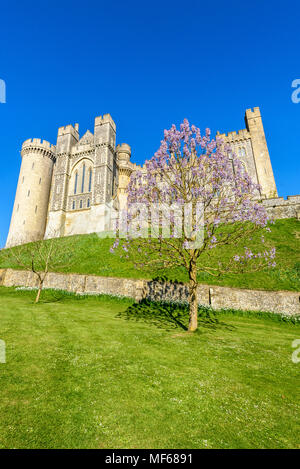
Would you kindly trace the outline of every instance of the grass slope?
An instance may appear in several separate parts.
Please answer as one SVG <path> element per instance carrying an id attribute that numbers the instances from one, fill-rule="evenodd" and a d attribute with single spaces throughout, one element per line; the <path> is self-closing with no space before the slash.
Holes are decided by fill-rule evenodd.
<path id="1" fill-rule="evenodd" d="M 195 334 L 185 333 L 181 325 L 186 319 L 183 314 L 158 305 L 133 305 L 131 301 L 100 297 L 79 298 L 61 293 L 44 292 L 42 303 L 33 305 L 33 292 L 19 292 L 1 287 L 0 292 L 0 338 L 7 343 L 7 364 L 0 364 L 0 448 L 299 448 L 299 366 L 291 361 L 292 341 L 299 336 L 299 325 L 281 322 L 275 317 L 228 313 L 208 314 L 204 310 L 200 320 L 201 330 Z"/>
<path id="2" fill-rule="evenodd" d="M 276 247 L 277 253 L 276 257 L 277 267 L 262 272 L 236 275 L 230 274 L 224 275 L 220 278 L 216 278 L 204 273 L 199 274 L 198 281 L 204 283 L 254 289 L 279 290 L 300 290 L 300 224 L 295 218 L 285 220 L 278 220 L 272 227 L 272 232 L 266 236 L 271 244 Z M 150 273 L 141 272 L 135 269 L 134 265 L 115 254 L 110 254 L 109 249 L 113 243 L 113 239 L 99 239 L 95 233 L 90 235 L 72 236 L 72 252 L 70 249 L 70 260 L 68 266 L 58 270 L 68 272 L 106 276 L 137 278 L 153 278 L 163 275 L 171 280 L 184 281 L 188 280 L 186 272 L 182 269 L 175 269 L 163 272 L 154 271 Z M 224 254 L 231 257 L 236 253 L 235 247 L 227 248 L 225 253 L 219 251 L 215 253 L 215 259 Z M 70 244 L 69 238 L 61 238 L 56 240 L 58 245 L 62 245 L 67 252 Z M 19 268 L 12 262 L 5 262 L 0 254 L 0 267 L 8 267 Z M 255 238 L 253 244 L 255 250 Z M 214 254 L 212 250 L 209 254 Z"/>

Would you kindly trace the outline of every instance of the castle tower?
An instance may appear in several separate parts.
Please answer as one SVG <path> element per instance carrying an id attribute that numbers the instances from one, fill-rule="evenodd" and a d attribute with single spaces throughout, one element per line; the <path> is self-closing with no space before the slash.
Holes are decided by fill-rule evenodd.
<path id="1" fill-rule="evenodd" d="M 56 163 L 54 167 L 47 224 L 45 238 L 50 238 L 54 236 L 64 236 L 89 232 L 102 232 L 105 227 L 105 214 L 114 195 L 117 178 L 117 168 L 115 147 L 116 133 L 116 126 L 109 113 L 95 118 L 94 135 L 89 130 L 80 138 L 77 124 L 59 128 L 56 147 Z"/>
<path id="2" fill-rule="evenodd" d="M 253 110 L 247 108 L 245 115 L 245 122 L 248 132 L 250 133 L 252 146 L 254 159 L 256 167 L 258 183 L 261 185 L 261 195 L 266 198 L 278 197 L 277 191 L 273 172 L 265 136 L 261 115 L 259 107 L 254 107 Z"/>
<path id="3" fill-rule="evenodd" d="M 6 245 L 8 247 L 38 240 L 43 238 L 45 231 L 50 191 L 53 167 L 55 160 L 55 147 L 48 142 L 37 139 L 29 139 L 23 143 L 21 152 L 22 160 L 10 227 Z"/>
<path id="4" fill-rule="evenodd" d="M 49 210 L 45 238 L 50 238 L 54 236 L 64 236 L 65 232 L 65 225 L 67 206 L 67 198 L 70 173 L 70 158 L 72 150 L 79 140 L 79 125 L 77 124 L 73 127 L 71 124 L 64 127 L 60 127 L 58 131 L 56 147 L 56 162 L 54 167 L 49 204 Z"/>
<path id="5" fill-rule="evenodd" d="M 261 189 L 257 196 L 260 198 L 268 198 L 277 197 L 277 192 L 272 168 L 260 112 L 259 107 L 254 107 L 254 109 L 247 109 L 245 115 L 246 129 L 236 131 L 228 132 L 228 135 L 217 132 L 217 134 L 225 143 L 229 144 L 233 151 L 240 160 L 243 165 L 254 182 L 260 185 Z"/>
<path id="6" fill-rule="evenodd" d="M 95 118 L 94 134 L 95 156 L 94 187 L 93 201 L 92 204 L 97 205 L 110 202 L 113 194 L 116 177 L 116 155 L 115 151 L 116 131 L 116 125 L 109 113 Z"/>
<path id="7" fill-rule="evenodd" d="M 126 208 L 127 202 L 127 195 L 126 191 L 129 183 L 130 177 L 133 171 L 132 165 L 130 162 L 131 148 L 127 143 L 123 143 L 118 145 L 116 150 L 117 154 L 117 162 L 119 170 L 118 173 L 118 191 L 119 209 L 121 210 Z"/>

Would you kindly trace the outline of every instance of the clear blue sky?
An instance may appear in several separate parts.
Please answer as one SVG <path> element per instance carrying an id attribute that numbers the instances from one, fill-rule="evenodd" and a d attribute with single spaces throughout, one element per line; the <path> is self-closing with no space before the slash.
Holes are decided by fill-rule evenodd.
<path id="1" fill-rule="evenodd" d="M 260 106 L 279 195 L 284 196 L 299 193 L 300 118 L 300 104 L 291 103 L 292 81 L 300 77 L 299 58 L 300 5 L 297 1 L 273 2 L 264 0 L 203 2 L 199 1 L 101 1 L 12 1 L 1 4 L 0 53 L 0 79 L 5 80 L 7 87 L 7 104 L 0 104 L 0 155 L 2 168 L 0 234 L 0 245 L 5 244 L 21 160 L 19 151 L 23 140 L 36 136 L 56 143 L 57 127 L 78 121 L 81 136 L 88 128 L 93 131 L 94 116 L 110 113 L 117 124 L 117 143 L 128 142 L 133 148 L 132 161 L 141 163 L 158 148 L 164 129 L 186 117 L 196 125 L 226 132 L 244 128 L 244 109 L 256 106 Z"/>

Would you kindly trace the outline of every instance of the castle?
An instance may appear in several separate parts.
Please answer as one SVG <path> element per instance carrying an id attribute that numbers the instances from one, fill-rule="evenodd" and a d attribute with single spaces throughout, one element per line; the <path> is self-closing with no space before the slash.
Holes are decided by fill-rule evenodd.
<path id="1" fill-rule="evenodd" d="M 36 138 L 27 140 L 23 143 L 21 153 L 22 161 L 6 247 L 55 236 L 64 236 L 97 232 L 103 232 L 108 229 L 105 214 L 112 206 L 116 209 L 126 207 L 126 189 L 132 172 L 143 168 L 130 161 L 131 149 L 127 143 L 116 145 L 116 125 L 109 113 L 96 118 L 93 135 L 89 130 L 80 138 L 78 124 L 59 127 L 56 146 Z M 292 196 L 286 200 L 278 197 L 259 107 L 246 110 L 245 117 L 246 129 L 219 135 L 228 143 L 239 157 L 253 180 L 261 186 L 261 197 L 268 210 L 272 210 L 275 217 L 280 218 L 298 216 L 300 208 L 300 196 Z"/>

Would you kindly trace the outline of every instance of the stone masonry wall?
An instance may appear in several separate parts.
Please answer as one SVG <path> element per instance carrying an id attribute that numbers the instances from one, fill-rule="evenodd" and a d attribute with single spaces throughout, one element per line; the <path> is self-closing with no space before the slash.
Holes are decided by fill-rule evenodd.
<path id="1" fill-rule="evenodd" d="M 162 283 L 153 281 L 74 274 L 49 273 L 45 281 L 44 287 L 64 290 L 77 293 L 119 295 L 133 298 L 137 301 L 146 298 L 158 301 L 162 300 L 184 302 L 188 300 L 188 285 L 178 283 Z M 264 311 L 292 315 L 300 314 L 300 292 L 281 291 L 275 292 L 259 290 L 252 290 L 206 285 L 199 285 L 198 292 L 199 304 L 208 305 L 215 309 L 230 308 L 243 310 Z M 0 269 L 0 285 L 9 287 L 14 286 L 36 287 L 38 282 L 31 272 L 8 269 Z"/>
<path id="2" fill-rule="evenodd" d="M 300 195 L 295 195 L 293 196 L 288 196 L 286 200 L 282 197 L 271 198 L 263 200 L 263 204 L 269 214 L 275 219 L 291 218 L 295 218 L 300 219 Z"/>

